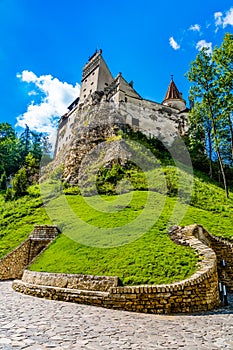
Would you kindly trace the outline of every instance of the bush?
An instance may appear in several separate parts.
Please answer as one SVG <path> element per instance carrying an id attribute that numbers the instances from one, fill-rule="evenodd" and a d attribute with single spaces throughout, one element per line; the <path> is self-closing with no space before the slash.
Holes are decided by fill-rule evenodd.
<path id="1" fill-rule="evenodd" d="M 0 181 L 0 189 L 2 190 L 6 190 L 7 188 L 7 179 L 5 171 L 1 176 Z"/>
<path id="2" fill-rule="evenodd" d="M 11 201 L 13 198 L 13 193 L 12 189 L 8 188 L 7 189 L 4 197 L 5 201 Z"/>
<path id="3" fill-rule="evenodd" d="M 26 169 L 25 168 L 21 168 L 15 175 L 14 179 L 13 177 L 12 186 L 13 190 L 14 198 L 17 198 L 23 196 L 27 194 L 28 182 Z"/>

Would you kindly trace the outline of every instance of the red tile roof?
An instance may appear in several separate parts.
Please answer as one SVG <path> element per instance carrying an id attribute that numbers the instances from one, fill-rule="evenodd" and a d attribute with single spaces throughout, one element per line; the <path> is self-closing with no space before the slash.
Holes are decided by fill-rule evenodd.
<path id="1" fill-rule="evenodd" d="M 166 96 L 165 95 L 164 101 L 171 99 L 182 99 L 181 95 L 175 84 L 173 80 L 171 80 L 170 84 L 167 91 Z"/>

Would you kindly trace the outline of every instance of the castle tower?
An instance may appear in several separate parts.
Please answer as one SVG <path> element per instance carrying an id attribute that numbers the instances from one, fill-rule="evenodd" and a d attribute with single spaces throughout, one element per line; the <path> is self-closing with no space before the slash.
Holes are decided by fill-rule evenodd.
<path id="1" fill-rule="evenodd" d="M 113 77 L 106 64 L 102 56 L 102 50 L 96 51 L 89 59 L 86 65 L 84 66 L 82 74 L 82 81 L 80 95 L 80 103 L 84 102 L 87 96 L 96 91 L 102 91 L 113 81 Z"/>
<path id="2" fill-rule="evenodd" d="M 180 110 L 178 111 L 182 111 L 186 109 L 186 103 L 184 99 L 182 97 L 182 93 L 180 93 L 173 80 L 173 75 L 170 83 L 165 97 L 163 102 L 162 103 L 163 105 L 171 107 Z"/>

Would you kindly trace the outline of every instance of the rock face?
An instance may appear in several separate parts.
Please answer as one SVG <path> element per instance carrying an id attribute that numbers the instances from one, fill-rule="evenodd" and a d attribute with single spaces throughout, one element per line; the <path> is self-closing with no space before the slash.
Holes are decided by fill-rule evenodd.
<path id="1" fill-rule="evenodd" d="M 104 160 L 107 164 L 110 159 L 117 159 L 120 163 L 124 162 L 124 158 L 128 159 L 132 158 L 126 150 L 127 155 L 126 158 L 121 135 L 128 130 L 138 131 L 140 129 L 131 123 L 134 119 L 131 114 L 140 112 L 135 110 L 135 106 L 127 105 L 127 110 L 121 104 L 118 110 L 115 104 L 105 101 L 101 101 L 94 105 L 88 104 L 77 110 L 69 139 L 59 152 L 57 152 L 53 163 L 53 169 L 62 164 L 64 165 L 64 180 L 72 184 L 77 184 L 82 172 L 83 164 L 87 164 L 87 157 L 92 165 L 100 161 L 102 165 Z M 158 138 L 165 145 L 171 146 L 173 142 L 179 135 L 179 125 L 178 121 L 173 119 L 173 115 L 169 117 L 167 111 L 155 111 L 152 115 L 147 115 L 148 111 L 145 110 L 143 116 L 146 122 L 154 123 L 156 126 L 149 136 Z M 66 129 L 71 127 L 67 124 Z M 65 130 L 63 125 L 62 131 Z M 129 120 L 131 117 L 131 122 Z"/>
<path id="2" fill-rule="evenodd" d="M 64 165 L 64 179 L 72 184 L 77 184 L 79 177 L 79 172 L 82 161 L 85 157 L 101 143 L 106 142 L 115 141 L 124 129 L 131 128 L 135 131 L 140 131 L 148 137 L 156 137 L 166 145 L 171 145 L 178 136 L 184 134 L 188 130 L 187 115 L 188 110 L 182 97 L 172 80 L 165 98 L 162 104 L 143 99 L 134 89 L 132 83 L 127 83 L 120 72 L 115 79 L 112 76 L 102 56 L 102 51 L 98 51 L 92 56 L 84 67 L 83 72 L 80 98 L 78 98 L 68 107 L 69 112 L 62 116 L 60 120 L 58 129 L 54 161 L 51 166 L 53 169 L 62 164 Z M 117 144 L 111 144 L 108 153 L 112 152 L 116 155 Z"/>

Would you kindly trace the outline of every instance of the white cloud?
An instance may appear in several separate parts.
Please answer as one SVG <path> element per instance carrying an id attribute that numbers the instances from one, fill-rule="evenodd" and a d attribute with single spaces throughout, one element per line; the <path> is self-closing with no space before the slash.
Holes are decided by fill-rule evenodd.
<path id="1" fill-rule="evenodd" d="M 212 42 L 206 42 L 206 40 L 202 40 L 198 41 L 196 45 L 196 49 L 200 51 L 201 49 L 205 47 L 205 49 L 206 47 L 211 54 L 212 52 Z"/>
<path id="2" fill-rule="evenodd" d="M 201 27 L 200 26 L 199 24 L 193 24 L 195 25 L 191 25 L 189 28 L 189 30 L 194 31 L 200 32 Z"/>
<path id="3" fill-rule="evenodd" d="M 215 14 L 214 12 L 215 26 L 217 27 L 222 25 L 222 21 L 223 13 L 221 12 L 216 12 Z"/>
<path id="4" fill-rule="evenodd" d="M 233 8 L 232 6 L 224 15 L 222 12 L 218 12 L 214 13 L 215 22 L 215 26 L 217 27 L 216 31 L 217 31 L 219 27 L 225 28 L 228 24 L 229 25 L 233 26 Z"/>
<path id="5" fill-rule="evenodd" d="M 21 81 L 29 84 L 33 84 L 36 91 L 33 90 L 28 93 L 29 96 L 41 94 L 41 99 L 39 103 L 32 101 L 27 108 L 26 112 L 18 116 L 16 125 L 24 128 L 26 123 L 30 129 L 39 132 L 48 133 L 50 142 L 54 145 L 56 138 L 56 129 L 58 117 L 67 112 L 67 107 L 73 100 L 79 96 L 80 91 L 80 87 L 79 83 L 74 86 L 66 82 L 63 82 L 51 75 L 42 75 L 38 77 L 37 75 L 30 71 L 24 70 L 21 74 L 17 74 L 17 78 L 21 79 Z"/>
<path id="6" fill-rule="evenodd" d="M 226 15 L 223 19 L 223 28 L 224 28 L 228 25 L 229 25 L 233 26 L 233 6 L 226 14 Z"/>
<path id="7" fill-rule="evenodd" d="M 171 47 L 175 50 L 176 50 L 180 49 L 180 45 L 177 43 L 173 37 L 170 37 L 169 39 L 169 43 Z"/>

